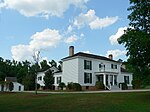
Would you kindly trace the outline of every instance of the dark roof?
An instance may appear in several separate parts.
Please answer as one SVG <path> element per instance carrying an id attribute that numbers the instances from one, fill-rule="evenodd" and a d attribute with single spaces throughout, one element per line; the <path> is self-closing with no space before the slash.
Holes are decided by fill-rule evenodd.
<path id="1" fill-rule="evenodd" d="M 5 81 L 12 82 L 17 82 L 17 78 L 15 77 L 5 77 Z"/>
<path id="2" fill-rule="evenodd" d="M 68 59 L 74 57 L 80 56 L 90 58 L 104 60 L 108 61 L 119 62 L 114 60 L 113 60 L 106 57 L 97 55 L 91 54 L 80 52 L 73 55 L 74 56 L 69 56 L 62 59 L 63 60 Z"/>

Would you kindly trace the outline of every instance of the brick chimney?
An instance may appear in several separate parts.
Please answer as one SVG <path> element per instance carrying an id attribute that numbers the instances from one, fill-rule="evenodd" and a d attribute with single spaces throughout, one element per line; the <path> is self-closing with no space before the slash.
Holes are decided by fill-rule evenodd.
<path id="1" fill-rule="evenodd" d="M 111 54 L 109 54 L 108 58 L 112 60 L 113 60 L 113 55 Z"/>
<path id="2" fill-rule="evenodd" d="M 73 56 L 74 54 L 74 46 L 70 46 L 69 49 L 69 56 Z"/>

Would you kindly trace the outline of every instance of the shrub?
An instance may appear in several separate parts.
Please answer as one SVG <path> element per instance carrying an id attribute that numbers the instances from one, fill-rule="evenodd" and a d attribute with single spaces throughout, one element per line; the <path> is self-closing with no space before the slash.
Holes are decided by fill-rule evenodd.
<path id="1" fill-rule="evenodd" d="M 132 79 L 132 84 L 134 89 L 140 89 L 141 87 L 141 81 L 138 79 L 134 79 L 133 81 Z"/>
<path id="2" fill-rule="evenodd" d="M 119 89 L 121 87 L 122 90 L 127 90 L 128 88 L 127 84 L 125 83 L 119 83 Z"/>
<path id="3" fill-rule="evenodd" d="M 72 90 L 73 88 L 73 82 L 70 82 L 69 84 L 68 82 L 67 89 Z"/>
<path id="4" fill-rule="evenodd" d="M 69 90 L 80 91 L 82 90 L 82 88 L 80 84 L 79 83 L 75 83 L 72 82 L 68 83 L 67 87 Z"/>
<path id="5" fill-rule="evenodd" d="M 40 89 L 40 84 L 37 83 L 37 89 Z"/>
<path id="6" fill-rule="evenodd" d="M 81 85 L 78 83 L 73 83 L 73 90 L 77 91 L 81 91 L 82 89 Z"/>
<path id="7" fill-rule="evenodd" d="M 14 87 L 14 85 L 11 81 L 9 84 L 9 90 L 12 91 Z"/>
<path id="8" fill-rule="evenodd" d="M 98 81 L 96 81 L 95 85 L 96 89 L 104 89 L 105 87 L 103 83 L 104 82 Z"/>
<path id="9" fill-rule="evenodd" d="M 62 83 L 59 83 L 59 87 L 60 87 L 62 91 L 65 86 L 66 88 L 66 86 L 64 82 L 60 82 Z"/>

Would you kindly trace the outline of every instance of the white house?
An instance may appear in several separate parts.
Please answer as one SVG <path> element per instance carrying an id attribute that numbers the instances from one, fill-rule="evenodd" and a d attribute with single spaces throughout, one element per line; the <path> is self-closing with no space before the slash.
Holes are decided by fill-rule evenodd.
<path id="1" fill-rule="evenodd" d="M 45 86 L 44 81 L 44 77 L 46 72 L 50 69 L 54 74 L 54 85 L 57 86 L 59 86 L 57 85 L 61 82 L 61 78 L 60 79 L 56 77 L 61 77 L 62 75 L 62 71 L 61 73 L 57 68 L 53 66 L 54 67 L 52 67 L 47 70 L 43 72 L 38 72 L 37 77 L 37 83 L 40 84 L 41 88 L 43 88 Z M 61 75 L 59 75 L 60 73 Z M 58 80 L 59 80 L 59 81 L 58 82 Z"/>
<path id="2" fill-rule="evenodd" d="M 123 83 L 123 82 L 127 83 L 128 88 L 131 88 L 132 86 L 131 81 L 132 83 L 132 73 L 127 72 L 123 67 L 122 69 L 122 63 L 117 61 L 113 60 L 113 56 L 111 55 L 110 54 L 108 58 L 106 57 L 90 54 L 80 52 L 75 54 L 74 53 L 74 48 L 72 45 L 69 49 L 69 54 L 71 54 L 67 57 L 62 59 L 63 64 L 62 73 L 62 83 L 63 81 L 66 85 L 69 82 L 74 82 L 79 83 L 82 87 L 84 89 L 94 89 L 94 88 L 96 81 L 102 81 L 106 88 L 111 89 L 119 87 L 119 83 Z"/>
<path id="3" fill-rule="evenodd" d="M 4 82 L 2 83 L 4 84 L 0 84 L 0 91 L 10 91 L 8 86 L 10 85 L 8 85 L 10 81 L 11 82 L 13 83 L 13 90 L 11 91 L 15 92 L 20 91 L 24 91 L 24 85 L 21 84 L 17 82 L 17 78 L 15 77 L 6 77 Z"/>
<path id="4" fill-rule="evenodd" d="M 106 88 L 110 90 L 115 89 L 120 89 L 119 87 L 119 83 L 127 83 L 128 88 L 132 88 L 132 84 L 131 83 L 133 78 L 132 77 L 132 73 L 130 73 L 123 67 L 121 62 L 113 60 L 113 56 L 111 55 L 110 54 L 108 58 L 102 56 L 91 54 L 81 52 L 74 54 L 74 47 L 72 46 L 70 46 L 69 51 L 69 56 L 62 59 L 62 72 L 58 72 L 54 73 L 54 85 L 56 88 L 57 90 L 58 85 L 60 82 L 64 82 L 66 85 L 70 82 L 74 82 L 79 83 L 82 87 L 83 90 L 91 90 L 95 88 L 95 85 L 96 81 L 102 81 Z M 38 83 L 42 85 L 44 83 Z M 39 73 L 38 77 L 41 76 Z"/>

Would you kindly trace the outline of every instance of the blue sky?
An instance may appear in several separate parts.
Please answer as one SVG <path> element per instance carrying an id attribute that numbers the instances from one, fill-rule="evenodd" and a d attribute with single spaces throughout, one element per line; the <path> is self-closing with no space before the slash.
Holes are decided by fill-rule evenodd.
<path id="1" fill-rule="evenodd" d="M 130 13 L 126 10 L 129 6 L 129 1 L 127 0 L 73 0 L 0 0 L 0 57 L 3 57 L 5 59 L 14 59 L 20 61 L 28 59 L 28 60 L 32 60 L 33 53 L 39 49 L 40 53 L 41 59 L 46 59 L 50 60 L 53 59 L 58 61 L 64 57 L 68 56 L 68 49 L 71 44 L 75 47 L 75 52 L 83 52 L 101 55 L 106 56 L 109 54 L 113 54 L 115 60 L 121 59 L 125 60 L 128 58 L 125 56 L 126 52 L 123 45 L 119 45 L 116 40 L 123 34 L 123 32 L 128 26 L 129 20 L 128 22 L 127 16 Z"/>

